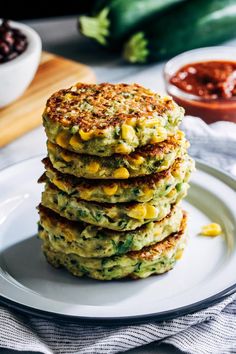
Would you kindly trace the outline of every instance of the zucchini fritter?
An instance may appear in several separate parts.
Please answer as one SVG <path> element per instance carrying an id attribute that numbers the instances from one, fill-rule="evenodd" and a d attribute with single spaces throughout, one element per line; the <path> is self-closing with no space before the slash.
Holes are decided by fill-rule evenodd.
<path id="1" fill-rule="evenodd" d="M 45 110 L 43 114 L 43 120 L 47 136 L 50 141 L 66 149 L 80 153 L 101 156 L 110 156 L 115 153 L 124 154 L 128 154 L 135 150 L 137 147 L 160 142 L 164 140 L 175 133 L 183 117 L 184 110 L 175 103 L 171 97 L 162 97 L 148 89 L 136 84 L 112 84 L 108 83 L 96 84 L 85 84 L 79 83 L 68 89 L 64 89 L 55 93 L 48 99 Z"/>
<path id="2" fill-rule="evenodd" d="M 186 195 L 188 187 L 188 183 L 183 183 L 180 188 L 173 188 L 165 197 L 159 198 L 156 202 L 141 203 L 135 202 L 111 204 L 107 203 L 101 203 L 85 201 L 69 195 L 59 190 L 58 188 L 51 184 L 46 184 L 44 192 L 42 194 L 42 205 L 52 210 L 62 216 L 70 220 L 77 221 L 81 221 L 101 227 L 119 231 L 133 230 L 151 221 L 157 221 L 163 219 L 171 211 L 171 205 L 177 203 Z"/>
<path id="3" fill-rule="evenodd" d="M 143 202 L 147 202 L 151 200 L 155 200 L 166 195 L 175 187 L 180 188 L 183 182 L 188 182 L 191 173 L 194 168 L 193 160 L 189 156 L 185 156 L 182 158 L 177 158 L 169 169 L 144 177 L 140 177 L 124 180 L 100 180 L 79 178 L 68 174 L 64 174 L 54 169 L 49 159 L 47 158 L 43 160 L 46 171 L 43 176 L 42 175 L 38 182 L 47 182 L 48 180 L 55 185 L 61 190 L 68 194 L 84 200 L 90 201 L 110 203 L 117 203 L 134 201 Z"/>
<path id="4" fill-rule="evenodd" d="M 173 163 L 175 159 L 184 155 L 188 146 L 183 133 L 179 132 L 177 134 L 158 144 L 148 145 L 138 149 L 129 155 L 124 155 L 116 154 L 110 157 L 101 157 L 89 155 L 82 155 L 68 151 L 55 144 L 48 141 L 47 145 L 48 151 L 48 156 L 54 168 L 61 172 L 73 175 L 77 177 L 82 177 L 90 179 L 127 179 L 131 177 L 135 177 L 148 175 L 168 169 Z"/>
<path id="5" fill-rule="evenodd" d="M 73 253 L 67 254 L 54 249 L 48 240 L 45 237 L 43 244 L 43 251 L 49 263 L 57 268 L 61 266 L 65 268 L 74 275 L 79 277 L 86 276 L 100 280 L 107 280 L 118 279 L 128 277 L 137 279 L 138 278 L 145 278 L 153 274 L 161 274 L 172 269 L 176 261 L 181 257 L 185 244 L 186 237 L 185 236 L 187 215 L 184 214 L 180 228 L 178 232 L 172 234 L 162 241 L 150 246 L 144 248 L 138 251 L 132 251 L 122 255 L 103 258 L 89 258 L 81 257 Z"/>
<path id="6" fill-rule="evenodd" d="M 39 235 L 42 240 L 47 239 L 54 250 L 63 252 L 67 254 L 72 253 L 82 257 L 96 257 L 98 258 L 124 254 L 130 251 L 136 251 L 161 241 L 171 234 L 179 231 L 183 215 L 183 211 L 179 205 L 173 206 L 170 213 L 162 220 L 155 222 L 150 222 L 139 228 L 133 231 L 117 232 L 84 223 L 70 221 L 62 217 L 50 210 L 40 205 L 39 208 L 40 221 L 39 226 Z"/>

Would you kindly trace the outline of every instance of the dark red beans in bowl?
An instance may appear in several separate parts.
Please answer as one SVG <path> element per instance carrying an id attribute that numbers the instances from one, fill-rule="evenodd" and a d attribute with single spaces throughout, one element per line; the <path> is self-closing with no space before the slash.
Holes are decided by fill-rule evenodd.
<path id="1" fill-rule="evenodd" d="M 24 52 L 26 50 L 28 43 L 27 37 L 25 35 L 20 29 L 15 28 L 11 26 L 8 20 L 4 19 L 0 25 L 0 64 L 7 62 L 14 59 Z"/>

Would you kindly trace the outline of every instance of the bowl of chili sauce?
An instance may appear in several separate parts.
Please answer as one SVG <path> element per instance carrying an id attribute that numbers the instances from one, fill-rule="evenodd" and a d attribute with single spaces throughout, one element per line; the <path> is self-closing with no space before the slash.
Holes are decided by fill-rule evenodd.
<path id="1" fill-rule="evenodd" d="M 164 69 L 164 73 L 167 93 L 172 96 L 177 103 L 185 108 L 186 114 L 200 117 L 209 123 L 221 120 L 236 122 L 236 47 L 229 47 L 220 46 L 216 47 L 211 47 L 192 50 L 179 55 L 167 62 Z"/>

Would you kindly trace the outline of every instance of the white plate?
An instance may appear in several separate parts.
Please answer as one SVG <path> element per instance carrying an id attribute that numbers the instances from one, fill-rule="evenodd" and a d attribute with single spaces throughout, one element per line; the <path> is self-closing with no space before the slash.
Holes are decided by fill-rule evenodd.
<path id="1" fill-rule="evenodd" d="M 184 205 L 190 216 L 189 225 L 189 242 L 183 257 L 172 271 L 160 276 L 153 276 L 144 280 L 135 281 L 129 280 L 106 282 L 102 282 L 89 279 L 79 279 L 72 276 L 64 270 L 57 270 L 48 265 L 43 256 L 40 249 L 40 241 L 36 238 L 38 217 L 35 208 L 40 199 L 41 186 L 37 184 L 37 178 L 41 175 L 43 168 L 39 157 L 12 166 L 0 172 L 0 289 L 1 301 L 9 305 L 22 310 L 39 314 L 43 316 L 56 316 L 87 320 L 102 321 L 124 321 L 138 322 L 152 319 L 159 320 L 170 318 L 205 307 L 230 293 L 236 289 L 236 272 L 234 271 L 236 263 L 236 195 L 235 191 L 236 183 L 231 177 L 201 163 L 197 163 L 197 171 L 193 175 L 188 197 Z M 200 227 L 212 221 L 219 222 L 223 227 L 225 237 L 206 238 L 198 235 Z"/>

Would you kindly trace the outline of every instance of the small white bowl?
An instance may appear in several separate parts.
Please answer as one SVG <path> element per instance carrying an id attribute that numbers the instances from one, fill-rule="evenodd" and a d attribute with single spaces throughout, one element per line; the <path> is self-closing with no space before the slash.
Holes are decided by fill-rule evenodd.
<path id="1" fill-rule="evenodd" d="M 24 52 L 14 59 L 6 63 L 0 64 L 0 108 L 7 105 L 21 96 L 29 85 L 33 79 L 36 71 L 38 67 L 40 60 L 42 47 L 41 40 L 39 36 L 33 29 L 28 26 L 14 21 L 10 21 L 10 26 L 19 29 L 24 33 L 27 38 L 28 42 L 28 46 Z"/>

